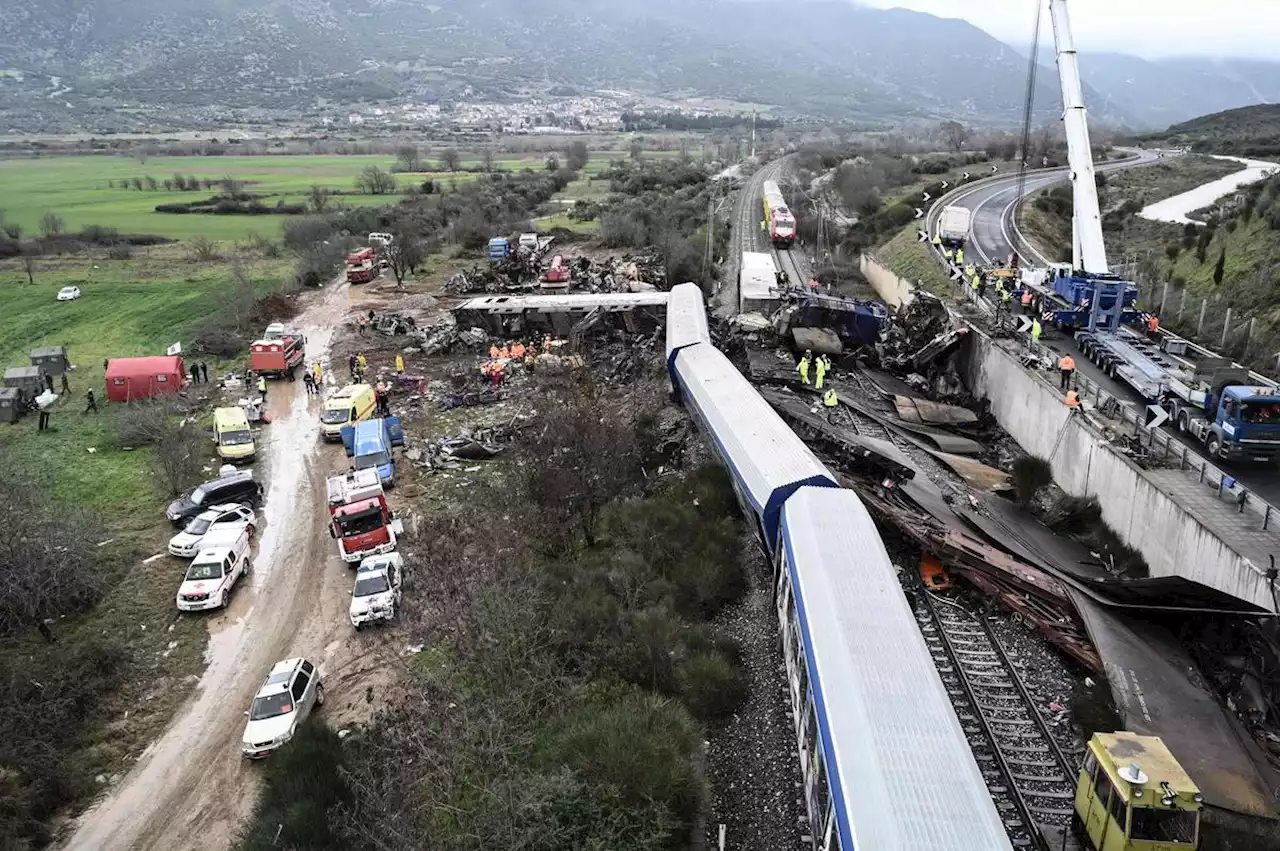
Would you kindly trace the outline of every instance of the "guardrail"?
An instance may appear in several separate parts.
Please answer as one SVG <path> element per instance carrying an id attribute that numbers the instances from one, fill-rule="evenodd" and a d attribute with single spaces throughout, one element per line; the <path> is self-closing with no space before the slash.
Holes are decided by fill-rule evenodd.
<path id="1" fill-rule="evenodd" d="M 1199 482 L 1214 488 L 1219 499 L 1225 498 L 1241 515 L 1247 510 L 1256 517 L 1259 530 L 1268 530 L 1272 516 L 1280 518 L 1280 509 L 1243 487 L 1234 476 L 1213 464 L 1173 434 L 1159 427 L 1151 428 L 1146 425 L 1146 409 L 1116 396 L 1077 371 L 1074 379 L 1082 404 L 1090 400 L 1098 416 L 1119 421 L 1118 435 L 1129 434 L 1135 462 L 1161 468 L 1174 469 L 1197 476 Z M 963 277 L 955 283 L 956 295 L 996 322 L 998 327 L 1016 334 L 1018 316 L 980 296 Z M 1059 355 L 1043 344 L 1033 343 L 1027 332 L 1025 342 L 1027 355 L 1055 368 Z M 948 270 L 956 268 L 934 249 L 935 258 Z M 1260 574 L 1263 568 L 1254 566 Z"/>

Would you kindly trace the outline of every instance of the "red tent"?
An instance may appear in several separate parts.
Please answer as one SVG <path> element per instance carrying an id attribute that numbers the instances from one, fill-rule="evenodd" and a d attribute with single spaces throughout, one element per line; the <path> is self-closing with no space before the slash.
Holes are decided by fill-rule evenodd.
<path id="1" fill-rule="evenodd" d="M 115 358 L 109 361 L 106 372 L 106 397 L 107 401 L 124 402 L 177 392 L 182 388 L 185 375 L 183 361 L 180 356 L 153 356 L 149 357 Z"/>

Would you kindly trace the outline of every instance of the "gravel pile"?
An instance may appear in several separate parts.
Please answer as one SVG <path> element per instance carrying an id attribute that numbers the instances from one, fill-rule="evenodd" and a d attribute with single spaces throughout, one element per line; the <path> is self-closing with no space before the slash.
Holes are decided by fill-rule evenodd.
<path id="1" fill-rule="evenodd" d="M 707 819 L 707 849 L 718 849 L 719 824 L 726 825 L 726 848 L 747 849 L 798 848 L 807 823 L 802 804 L 794 728 L 785 671 L 778 640 L 778 625 L 771 582 L 772 570 L 759 551 L 753 539 L 745 538 L 743 546 L 750 588 L 743 600 L 725 610 L 714 622 L 718 632 L 738 642 L 750 682 L 749 694 L 737 712 L 709 731 L 706 774 L 713 793 Z"/>

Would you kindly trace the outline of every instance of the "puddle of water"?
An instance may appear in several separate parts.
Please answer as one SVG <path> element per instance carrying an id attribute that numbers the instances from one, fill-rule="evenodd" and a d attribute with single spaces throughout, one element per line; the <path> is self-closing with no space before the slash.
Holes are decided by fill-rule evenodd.
<path id="1" fill-rule="evenodd" d="M 1181 194 L 1147 206 L 1138 215 L 1149 220 L 1180 224 L 1185 224 L 1194 222 L 1186 214 L 1213 205 L 1217 200 L 1241 187 L 1263 179 L 1280 168 L 1276 163 L 1216 155 L 1215 159 L 1237 162 L 1245 166 L 1243 170 L 1206 184 Z"/>

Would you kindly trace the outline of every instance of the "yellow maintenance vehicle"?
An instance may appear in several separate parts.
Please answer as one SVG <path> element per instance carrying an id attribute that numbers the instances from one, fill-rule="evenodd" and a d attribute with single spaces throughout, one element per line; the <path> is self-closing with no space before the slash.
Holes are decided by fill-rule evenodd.
<path id="1" fill-rule="evenodd" d="M 1097 851 L 1184 851 L 1197 848 L 1202 797 L 1198 788 L 1159 738 L 1121 732 L 1095 734 L 1090 740 L 1078 779 L 1072 819 L 1073 831 L 1086 846 Z"/>

